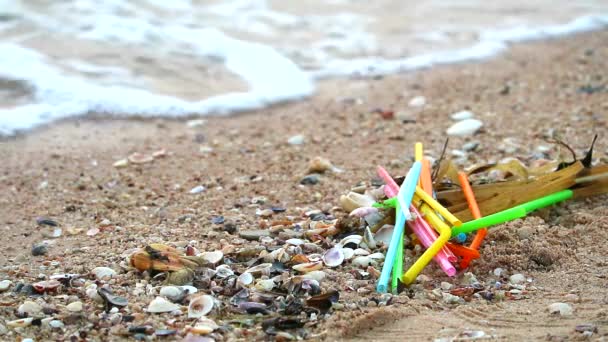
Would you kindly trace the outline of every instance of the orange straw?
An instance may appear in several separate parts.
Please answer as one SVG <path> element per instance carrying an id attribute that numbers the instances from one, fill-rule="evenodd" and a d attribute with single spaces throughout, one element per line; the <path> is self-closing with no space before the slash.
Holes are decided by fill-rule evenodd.
<path id="1" fill-rule="evenodd" d="M 466 199 L 468 203 L 472 216 L 476 219 L 481 218 L 481 214 L 472 189 L 468 180 L 467 175 L 463 172 L 459 172 L 458 175 L 460 183 Z M 487 233 L 487 229 L 483 228 L 478 231 L 469 247 L 471 249 L 478 250 L 481 244 Z M 460 265 L 461 269 L 466 269 L 474 258 L 470 256 L 463 256 Z"/>
<path id="2" fill-rule="evenodd" d="M 422 158 L 422 167 L 421 171 L 420 180 L 419 178 L 421 188 L 428 194 L 433 197 L 432 179 L 431 174 L 431 165 L 430 161 L 426 158 Z"/>

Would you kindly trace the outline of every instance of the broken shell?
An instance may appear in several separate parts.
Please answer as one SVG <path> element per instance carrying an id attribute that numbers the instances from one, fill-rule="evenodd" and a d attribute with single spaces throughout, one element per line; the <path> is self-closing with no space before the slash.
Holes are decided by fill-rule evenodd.
<path id="1" fill-rule="evenodd" d="M 339 299 L 339 291 L 332 290 L 324 294 L 314 296 L 306 300 L 306 306 L 313 307 L 323 312 L 327 312 L 332 306 L 334 302 L 335 304 Z"/>
<path id="2" fill-rule="evenodd" d="M 355 244 L 353 245 L 357 246 L 363 241 L 363 237 L 360 235 L 349 235 L 341 240 L 339 244 L 340 246 L 345 247 L 348 245 Z"/>
<path id="3" fill-rule="evenodd" d="M 271 291 L 276 285 L 272 279 L 259 279 L 255 285 L 255 288 L 260 290 L 267 291 Z"/>
<path id="4" fill-rule="evenodd" d="M 47 281 L 43 281 L 32 284 L 32 285 L 37 292 L 42 293 L 49 291 L 55 291 L 62 284 L 57 280 L 51 280 Z"/>
<path id="5" fill-rule="evenodd" d="M 354 250 L 350 248 L 342 248 L 342 251 L 344 255 L 345 260 L 349 260 L 353 258 L 354 254 Z"/>
<path id="6" fill-rule="evenodd" d="M 41 312 L 43 308 L 38 303 L 31 301 L 25 301 L 24 303 L 19 306 L 17 311 L 21 316 L 25 315 L 32 316 L 37 314 Z"/>
<path id="7" fill-rule="evenodd" d="M 378 252 L 369 255 L 367 256 L 371 259 L 378 260 L 383 260 L 385 257 L 383 253 Z"/>
<path id="8" fill-rule="evenodd" d="M 189 294 L 193 294 L 198 292 L 198 289 L 196 287 L 188 285 L 184 285 L 180 287 Z"/>
<path id="9" fill-rule="evenodd" d="M 361 248 L 358 248 L 353 251 L 354 255 L 359 256 L 365 256 L 370 254 L 370 252 L 366 250 Z"/>
<path id="10" fill-rule="evenodd" d="M 310 161 L 309 164 L 308 169 L 308 173 L 323 173 L 328 170 L 334 170 L 336 169 L 328 159 L 321 157 L 316 157 Z"/>
<path id="11" fill-rule="evenodd" d="M 305 279 L 310 279 L 315 280 L 318 282 L 320 282 L 325 278 L 326 274 L 325 272 L 320 270 L 315 270 L 317 271 L 312 271 L 300 276 Z"/>
<path id="12" fill-rule="evenodd" d="M 372 233 L 369 227 L 366 227 L 365 230 L 363 238 L 363 242 L 367 245 L 367 247 L 371 249 L 375 249 L 377 247 L 376 242 Z"/>
<path id="13" fill-rule="evenodd" d="M 285 262 L 289 261 L 289 256 L 285 248 L 279 248 L 269 253 L 265 259 L 266 261 L 270 261 L 270 262 L 274 261 Z"/>
<path id="14" fill-rule="evenodd" d="M 208 295 L 202 295 L 191 299 L 188 308 L 188 318 L 199 318 L 209 313 L 212 309 L 214 305 L 214 300 L 212 296 Z"/>
<path id="15" fill-rule="evenodd" d="M 173 302 L 181 302 L 185 297 L 188 293 L 183 288 L 176 286 L 164 286 L 159 290 L 159 295 L 164 297 L 168 299 Z"/>
<path id="16" fill-rule="evenodd" d="M 256 276 L 265 275 L 269 275 L 271 271 L 272 267 L 272 263 L 263 263 L 258 265 L 257 265 L 250 268 L 245 271 L 247 273 L 251 273 L 254 277 Z"/>
<path id="17" fill-rule="evenodd" d="M 264 315 L 269 313 L 266 305 L 262 303 L 252 302 L 242 302 L 237 305 L 239 309 L 244 311 L 248 314 L 260 314 L 258 313 L 264 314 Z"/>
<path id="18" fill-rule="evenodd" d="M 320 261 L 315 261 L 317 262 L 301 263 L 303 264 L 294 265 L 292 268 L 297 271 L 303 273 L 307 273 L 315 270 L 319 270 L 323 267 L 323 263 Z"/>
<path id="19" fill-rule="evenodd" d="M 380 241 L 384 243 L 385 246 L 389 246 L 391 238 L 394 230 L 394 226 L 392 225 L 385 225 L 377 231 L 374 237 L 376 241 Z"/>
<path id="20" fill-rule="evenodd" d="M 218 251 L 209 252 L 205 252 L 200 255 L 200 257 L 207 262 L 214 265 L 220 262 L 224 256 L 223 252 L 218 250 Z"/>
<path id="21" fill-rule="evenodd" d="M 33 320 L 32 316 L 27 318 L 21 319 L 6 322 L 6 325 L 9 327 L 15 327 L 13 328 L 22 327 L 26 327 L 31 325 Z"/>
<path id="22" fill-rule="evenodd" d="M 151 301 L 148 307 L 148 312 L 151 313 L 162 313 L 175 311 L 180 310 L 180 306 L 173 303 L 160 296 L 158 296 L 153 300 Z"/>
<path id="23" fill-rule="evenodd" d="M 225 278 L 234 275 L 234 271 L 227 265 L 219 265 L 215 270 L 215 276 L 219 278 Z"/>
<path id="24" fill-rule="evenodd" d="M 254 278 L 252 274 L 248 272 L 244 272 L 246 273 L 242 273 L 238 278 L 238 284 L 240 284 L 242 286 L 246 286 L 252 284 Z"/>
<path id="25" fill-rule="evenodd" d="M 350 212 L 349 216 L 353 216 L 357 217 L 362 218 L 371 214 L 378 213 L 378 208 L 372 207 L 360 207 Z"/>
<path id="26" fill-rule="evenodd" d="M 205 317 L 204 317 L 200 319 L 199 319 L 195 325 L 195 326 L 190 329 L 190 333 L 201 335 L 205 335 L 209 334 L 215 330 L 219 327 L 214 321 Z"/>
<path id="27" fill-rule="evenodd" d="M 136 152 L 128 156 L 128 161 L 134 164 L 142 164 L 151 162 L 155 159 L 152 156 L 146 155 Z"/>
<path id="28" fill-rule="evenodd" d="M 345 259 L 344 254 L 341 247 L 337 246 L 327 250 L 327 251 L 323 256 L 323 262 L 329 267 L 335 267 L 341 265 Z"/>
<path id="29" fill-rule="evenodd" d="M 365 268 L 372 264 L 373 260 L 374 259 L 369 258 L 369 256 L 358 256 L 354 258 L 352 262 L 353 265 L 358 267 Z"/>
<path id="30" fill-rule="evenodd" d="M 66 309 L 71 312 L 81 312 L 83 309 L 83 303 L 80 301 L 76 301 L 71 303 L 66 306 Z"/>
<path id="31" fill-rule="evenodd" d="M 103 288 L 99 288 L 97 292 L 102 299 L 105 300 L 107 306 L 107 310 L 109 310 L 111 306 L 112 307 L 124 307 L 128 305 L 128 301 L 126 298 L 119 296 L 113 294 L 109 289 Z"/>
<path id="32" fill-rule="evenodd" d="M 100 296 L 97 290 L 97 285 L 95 284 L 90 284 L 92 285 L 87 286 L 85 293 L 86 293 L 87 297 L 98 303 L 103 303 L 104 299 Z"/>
<path id="33" fill-rule="evenodd" d="M 305 242 L 306 241 L 296 238 L 292 238 L 285 241 L 285 242 L 290 245 L 297 246 L 303 245 Z"/>
<path id="34" fill-rule="evenodd" d="M 340 198 L 340 204 L 345 211 L 350 213 L 356 209 L 362 207 L 370 207 L 376 202 L 375 199 L 368 195 L 364 195 L 354 192 L 350 192 L 346 195 L 342 195 Z"/>
<path id="35" fill-rule="evenodd" d="M 12 284 L 12 281 L 8 280 L 4 280 L 0 281 L 0 292 L 3 292 L 9 289 Z"/>
<path id="36" fill-rule="evenodd" d="M 306 263 L 310 262 L 310 260 L 306 255 L 300 254 L 296 254 L 298 255 L 293 256 L 290 261 L 293 264 L 299 264 Z"/>
<path id="37" fill-rule="evenodd" d="M 90 272 L 94 274 L 97 279 L 102 280 L 107 278 L 111 278 L 118 273 L 112 269 L 108 267 L 96 267 Z"/>

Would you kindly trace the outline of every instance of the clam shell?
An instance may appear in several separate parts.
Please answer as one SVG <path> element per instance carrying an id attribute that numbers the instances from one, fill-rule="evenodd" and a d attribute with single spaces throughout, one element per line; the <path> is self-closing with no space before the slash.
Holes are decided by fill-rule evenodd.
<path id="1" fill-rule="evenodd" d="M 0 281 L 0 292 L 3 292 L 9 289 L 12 284 L 12 281 L 8 280 L 4 280 Z"/>
<path id="2" fill-rule="evenodd" d="M 240 286 L 245 286 L 249 285 L 253 283 L 254 278 L 252 274 L 248 272 L 245 272 L 240 275 L 237 280 L 238 284 L 242 285 Z"/>
<path id="3" fill-rule="evenodd" d="M 26 315 L 31 316 L 39 314 L 43 310 L 42 306 L 35 302 L 31 301 L 26 301 L 18 307 L 17 312 L 22 315 Z"/>
<path id="4" fill-rule="evenodd" d="M 344 262 L 345 258 L 344 254 L 341 247 L 337 246 L 326 251 L 326 253 L 324 254 L 322 259 L 326 266 L 331 267 L 336 267 L 340 265 Z"/>
<path id="5" fill-rule="evenodd" d="M 184 299 L 184 298 L 187 294 L 185 290 L 183 288 L 176 286 L 162 286 L 159 292 L 159 295 L 164 297 L 168 299 L 173 302 L 179 302 Z"/>
<path id="6" fill-rule="evenodd" d="M 377 231 L 374 237 L 374 239 L 378 242 L 382 241 L 381 242 L 387 247 L 390 243 L 391 238 L 394 230 L 394 226 L 392 225 L 385 225 Z"/>
<path id="7" fill-rule="evenodd" d="M 276 285 L 273 279 L 259 279 L 255 285 L 255 288 L 260 290 L 267 291 L 271 291 Z"/>
<path id="8" fill-rule="evenodd" d="M 378 260 L 383 260 L 385 257 L 383 253 L 378 252 L 369 255 L 367 256 L 371 259 Z"/>
<path id="9" fill-rule="evenodd" d="M 271 262 L 276 261 L 285 262 L 289 261 L 289 256 L 285 248 L 279 248 L 269 253 L 265 260 Z"/>
<path id="10" fill-rule="evenodd" d="M 52 279 L 52 280 L 38 282 L 33 284 L 32 285 L 37 292 L 42 293 L 49 291 L 53 291 L 57 289 L 62 284 L 57 280 Z"/>
<path id="11" fill-rule="evenodd" d="M 363 237 L 360 235 L 349 235 L 341 240 L 339 243 L 339 245 L 343 247 L 349 244 L 353 244 L 357 246 L 363 241 Z"/>
<path id="12" fill-rule="evenodd" d="M 219 326 L 212 320 L 205 317 L 201 317 L 197 322 L 190 330 L 190 333 L 195 334 L 201 335 L 205 335 L 209 334 L 215 330 L 219 328 Z"/>
<path id="13" fill-rule="evenodd" d="M 147 311 L 150 313 L 162 313 L 175 311 L 180 310 L 180 306 L 173 303 L 160 296 L 158 296 L 153 300 L 151 301 L 148 307 Z"/>
<path id="14" fill-rule="evenodd" d="M 305 242 L 304 240 L 296 238 L 292 238 L 285 241 L 285 242 L 290 245 L 297 246 L 303 245 Z"/>
<path id="15" fill-rule="evenodd" d="M 362 207 L 371 207 L 375 203 L 375 199 L 368 195 L 364 195 L 354 192 L 349 192 L 348 194 L 340 197 L 340 204 L 345 211 L 350 213 L 356 209 Z"/>
<path id="16" fill-rule="evenodd" d="M 318 281 L 316 282 L 320 282 L 326 277 L 326 273 L 325 272 L 320 270 L 315 270 L 317 271 L 312 271 L 305 274 L 301 276 L 301 277 L 305 279 L 310 279 Z"/>
<path id="17" fill-rule="evenodd" d="M 212 296 L 208 295 L 201 295 L 203 296 L 198 296 L 191 299 L 188 308 L 188 318 L 199 318 L 209 313 L 213 308 L 214 304 L 214 300 Z"/>
<path id="18" fill-rule="evenodd" d="M 373 259 L 372 259 L 368 256 L 358 256 L 354 258 L 352 262 L 353 265 L 358 267 L 365 268 L 373 263 Z"/>
<path id="19" fill-rule="evenodd" d="M 126 298 L 119 296 L 113 294 L 109 289 L 103 288 L 99 288 L 98 291 L 99 296 L 103 299 L 111 306 L 120 307 L 124 307 L 128 305 L 128 301 Z"/>
<path id="20" fill-rule="evenodd" d="M 227 265 L 219 265 L 215 270 L 215 277 L 221 278 L 225 278 L 234 275 L 234 271 Z"/>
<path id="21" fill-rule="evenodd" d="M 101 280 L 115 276 L 118 273 L 112 269 L 108 267 L 96 267 L 90 272 L 94 274 L 97 279 Z"/>
<path id="22" fill-rule="evenodd" d="M 256 276 L 265 275 L 269 275 L 271 271 L 272 267 L 272 263 L 263 263 L 258 265 L 257 265 L 250 268 L 245 271 L 245 272 L 250 273 L 255 277 Z"/>
<path id="23" fill-rule="evenodd" d="M 26 327 L 31 325 L 33 320 L 32 316 L 27 318 L 21 319 L 6 322 L 6 325 L 9 327 L 15 327 L 13 328 L 20 327 Z"/>
<path id="24" fill-rule="evenodd" d="M 345 260 L 349 260 L 353 258 L 354 256 L 354 250 L 350 248 L 342 248 L 342 249 L 344 256 Z"/>
<path id="25" fill-rule="evenodd" d="M 319 270 L 323 267 L 323 265 L 322 261 L 316 261 L 314 262 L 304 263 L 296 265 L 295 264 L 292 268 L 297 271 L 303 273 L 307 273 L 312 271 Z"/>
<path id="26" fill-rule="evenodd" d="M 207 262 L 214 265 L 218 263 L 223 259 L 224 255 L 222 251 L 218 250 L 217 251 L 209 252 L 205 252 L 200 255 L 200 257 Z"/>
<path id="27" fill-rule="evenodd" d="M 297 254 L 292 257 L 291 260 L 290 260 L 292 264 L 297 264 L 306 263 L 311 261 L 306 255 L 302 254 Z"/>
<path id="28" fill-rule="evenodd" d="M 353 251 L 354 255 L 359 256 L 365 256 L 370 254 L 370 252 L 366 250 L 361 248 L 358 248 Z"/>
<path id="29" fill-rule="evenodd" d="M 308 255 L 308 257 L 311 262 L 322 261 L 323 255 L 321 254 L 316 253 Z"/>

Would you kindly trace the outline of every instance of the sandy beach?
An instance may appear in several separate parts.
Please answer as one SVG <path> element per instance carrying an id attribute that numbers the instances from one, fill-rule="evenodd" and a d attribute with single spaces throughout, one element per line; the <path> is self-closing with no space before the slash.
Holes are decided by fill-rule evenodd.
<path id="1" fill-rule="evenodd" d="M 154 242 L 179 247 L 190 245 L 200 251 L 214 251 L 230 245 L 245 246 L 255 244 L 239 237 L 239 232 L 270 227 L 272 221 L 303 217 L 313 209 L 337 217 L 345 216 L 337 199 L 361 182 L 371 183 L 377 165 L 384 165 L 391 174 L 401 176 L 412 165 L 414 142 L 423 141 L 427 155 L 438 159 L 454 112 L 470 110 L 484 125 L 475 136 L 450 138 L 448 156 L 459 156 L 463 166 L 515 157 L 528 164 L 539 158 L 557 159 L 559 147 L 546 141 L 548 137 L 560 137 L 582 158 L 595 133 L 600 135 L 595 147 L 596 162 L 608 163 L 608 30 L 548 41 L 517 44 L 498 57 L 482 62 L 449 65 L 373 79 L 328 80 L 320 84 L 318 94 L 307 100 L 225 118 L 205 118 L 203 123 L 188 125 L 186 120 L 81 118 L 59 122 L 0 141 L 0 232 L 3 237 L 0 250 L 0 280 L 11 280 L 11 289 L 0 293 L 0 339 L 10 341 L 33 337 L 36 341 L 80 339 L 99 340 L 132 340 L 129 326 L 150 326 L 156 329 L 176 329 L 178 341 L 191 323 L 185 316 L 155 315 L 144 312 L 162 281 L 125 267 L 125 253 Z M 608 298 L 606 294 L 608 263 L 604 246 L 608 241 L 608 199 L 605 195 L 559 205 L 528 218 L 494 228 L 469 271 L 485 286 L 507 281 L 512 274 L 523 274 L 526 280 L 512 296 L 499 301 L 475 297 L 465 302 L 447 303 L 435 296 L 443 281 L 456 286 L 470 282 L 470 275 L 459 274 L 452 280 L 431 264 L 415 284 L 388 302 L 374 291 L 374 279 L 354 279 L 348 267 L 328 269 L 320 288 L 338 290 L 342 306 L 305 327 L 305 335 L 291 334 L 313 340 L 465 340 L 483 331 L 483 339 L 553 341 L 608 338 Z M 88 274 L 96 267 L 108 267 L 118 272 L 107 284 L 130 302 L 120 313 L 133 321 L 112 321 L 84 291 L 84 285 L 34 299 L 65 324 L 61 330 L 35 326 L 20 328 L 7 327 L 7 322 L 18 319 L 17 308 L 28 298 L 12 291 L 17 283 L 32 284 L 51 274 L 81 273 L 88 283 L 105 283 Z M 268 339 L 258 326 L 227 324 L 232 328 L 216 331 L 211 337 L 220 340 Z M 311 159 L 323 156 L 343 172 L 324 172 L 315 185 L 301 185 Z M 117 168 L 114 164 L 136 152 L 148 154 L 165 151 L 151 162 Z M 549 314 L 549 304 L 568 303 L 575 311 L 570 315 Z M 52 237 L 53 227 L 36 224 L 40 216 L 59 222 L 62 236 Z M 32 247 L 46 240 L 48 244 L 45 254 L 33 257 Z M 415 96 L 424 96 L 426 104 L 420 107 L 407 106 Z M 82 301 L 81 311 L 67 311 L 67 303 Z M 287 139 L 302 134 L 303 144 L 291 145 Z M 464 151 L 463 144 L 478 143 L 476 150 Z M 272 207 L 283 208 L 267 215 L 259 212 Z M 378 112 L 394 111 L 393 117 L 385 118 Z M 193 195 L 190 191 L 199 185 L 206 189 Z M 223 224 L 213 219 L 223 215 Z"/>

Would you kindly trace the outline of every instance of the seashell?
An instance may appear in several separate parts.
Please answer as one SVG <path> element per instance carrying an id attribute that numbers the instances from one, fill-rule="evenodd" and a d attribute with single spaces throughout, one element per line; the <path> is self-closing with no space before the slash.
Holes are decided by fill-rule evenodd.
<path id="1" fill-rule="evenodd" d="M 350 213 L 356 209 L 362 207 L 371 207 L 375 203 L 375 199 L 368 195 L 363 195 L 352 191 L 345 195 L 340 196 L 340 204 L 345 211 Z"/>
<path id="2" fill-rule="evenodd" d="M 285 242 L 290 245 L 297 246 L 303 245 L 305 242 L 304 240 L 296 238 L 292 238 L 285 241 Z"/>
<path id="3" fill-rule="evenodd" d="M 339 298 L 339 292 L 334 290 L 320 295 L 314 296 L 306 300 L 306 306 L 312 307 L 317 309 L 322 312 L 326 312 L 332 307 L 333 303 L 338 302 Z"/>
<path id="4" fill-rule="evenodd" d="M 252 302 L 241 302 L 237 305 L 239 309 L 244 311 L 248 314 L 260 314 L 258 313 L 264 314 L 264 315 L 269 313 L 269 312 L 266 305 L 262 303 Z"/>
<path id="5" fill-rule="evenodd" d="M 31 301 L 26 301 L 18 307 L 17 312 L 21 315 L 33 316 L 42 312 L 42 306 L 35 302 Z"/>
<path id="6" fill-rule="evenodd" d="M 374 260 L 368 257 L 370 256 L 358 256 L 354 258 L 352 262 L 353 265 L 358 267 L 365 268 L 371 265 L 373 261 Z"/>
<path id="7" fill-rule="evenodd" d="M 145 155 L 141 153 L 136 152 L 128 156 L 128 161 L 134 164 L 142 164 L 151 162 L 155 159 L 153 157 L 149 155 Z"/>
<path id="8" fill-rule="evenodd" d="M 163 313 L 175 311 L 180 310 L 180 306 L 173 303 L 160 296 L 158 296 L 153 300 L 151 301 L 148 307 L 147 312 L 152 313 Z"/>
<path id="9" fill-rule="evenodd" d="M 238 284 L 242 286 L 247 286 L 253 283 L 254 278 L 252 274 L 248 272 L 245 272 L 240 275 L 237 280 Z"/>
<path id="10" fill-rule="evenodd" d="M 349 260 L 353 258 L 354 256 L 354 250 L 350 248 L 342 248 L 342 251 L 344 255 L 345 260 Z"/>
<path id="11" fill-rule="evenodd" d="M 9 289 L 12 284 L 12 281 L 8 280 L 4 280 L 0 281 L 0 293 L 5 291 Z"/>
<path id="12" fill-rule="evenodd" d="M 218 251 L 209 252 L 205 252 L 200 255 L 200 257 L 207 262 L 214 265 L 218 263 L 222 260 L 224 255 L 222 251 L 216 250 Z"/>
<path id="13" fill-rule="evenodd" d="M 105 288 L 99 288 L 97 292 L 98 292 L 99 296 L 106 302 L 106 307 L 107 311 L 110 307 L 124 307 L 128 305 L 128 301 L 126 298 L 119 296 L 113 294 L 109 289 Z"/>
<path id="14" fill-rule="evenodd" d="M 390 243 L 391 238 L 394 230 L 394 226 L 392 225 L 385 225 L 377 231 L 374 237 L 376 241 L 381 241 L 387 247 Z"/>
<path id="15" fill-rule="evenodd" d="M 357 217 L 362 218 L 371 214 L 377 214 L 378 212 L 378 208 L 372 207 L 360 207 L 350 212 L 349 216 L 353 216 Z"/>
<path id="16" fill-rule="evenodd" d="M 355 244 L 353 245 L 357 246 L 363 241 L 363 237 L 360 235 L 349 235 L 341 240 L 339 243 L 340 246 L 345 247 L 348 245 Z"/>
<path id="17" fill-rule="evenodd" d="M 301 276 L 301 277 L 305 279 L 310 279 L 318 281 L 316 282 L 320 282 L 326 277 L 326 273 L 325 272 L 320 270 L 315 270 L 317 271 L 312 271 L 305 274 Z"/>
<path id="18" fill-rule="evenodd" d="M 48 291 L 55 291 L 59 287 L 62 285 L 58 280 L 54 280 L 44 281 L 39 282 L 32 284 L 32 285 L 37 292 L 40 293 L 44 293 Z"/>
<path id="19" fill-rule="evenodd" d="M 188 285 L 184 285 L 180 287 L 189 294 L 193 294 L 198 292 L 198 289 L 196 287 Z"/>
<path id="20" fill-rule="evenodd" d="M 274 261 L 285 262 L 289 261 L 289 256 L 285 248 L 280 248 L 275 250 L 268 254 L 268 257 L 264 259 L 271 262 Z"/>
<path id="21" fill-rule="evenodd" d="M 126 159 L 121 159 L 113 163 L 113 167 L 118 168 L 122 168 L 127 166 L 129 161 L 125 158 Z"/>
<path id="22" fill-rule="evenodd" d="M 234 275 L 234 271 L 227 265 L 221 265 L 215 268 L 215 277 L 221 278 L 225 278 Z"/>
<path id="23" fill-rule="evenodd" d="M 91 271 L 92 275 L 93 273 L 97 279 L 101 280 L 115 276 L 118 273 L 112 269 L 108 267 L 96 267 Z"/>
<path id="24" fill-rule="evenodd" d="M 309 254 L 308 257 L 311 262 L 322 261 L 323 255 L 324 254 L 314 253 L 313 254 Z"/>
<path id="25" fill-rule="evenodd" d="M 370 252 L 366 250 L 361 248 L 358 248 L 353 251 L 354 255 L 359 256 L 365 256 L 370 254 Z"/>
<path id="26" fill-rule="evenodd" d="M 323 267 L 323 263 L 320 261 L 316 261 L 314 262 L 304 263 L 296 265 L 295 264 L 292 268 L 297 271 L 303 273 L 307 273 L 312 271 L 319 270 Z"/>
<path id="27" fill-rule="evenodd" d="M 366 227 L 364 232 L 363 241 L 367 246 L 370 249 L 374 249 L 377 247 L 376 242 L 372 233 L 369 227 Z"/>
<path id="28" fill-rule="evenodd" d="M 18 327 L 26 327 L 31 325 L 33 320 L 33 318 L 31 317 L 27 317 L 29 318 L 25 318 L 11 321 L 6 322 L 6 325 L 9 327 L 17 328 Z"/>
<path id="29" fill-rule="evenodd" d="M 254 277 L 264 275 L 269 275 L 271 271 L 272 267 L 272 263 L 264 263 L 257 265 L 250 268 L 245 271 L 247 273 L 251 273 Z"/>
<path id="30" fill-rule="evenodd" d="M 298 264 L 310 262 L 310 260 L 306 255 L 300 254 L 296 254 L 298 255 L 293 256 L 290 261 L 293 264 Z"/>
<path id="31" fill-rule="evenodd" d="M 330 170 L 334 172 L 342 172 L 342 170 L 334 166 L 328 159 L 319 156 L 314 158 L 309 162 L 308 171 L 308 173 L 323 173 L 326 171 Z"/>
<path id="32" fill-rule="evenodd" d="M 173 302 L 181 302 L 185 297 L 188 293 L 183 288 L 176 286 L 162 286 L 159 292 L 159 295 L 164 297 L 168 299 Z"/>
<path id="33" fill-rule="evenodd" d="M 83 309 L 83 303 L 80 301 L 76 301 L 71 303 L 66 306 L 66 309 L 71 312 L 81 312 Z"/>
<path id="34" fill-rule="evenodd" d="M 255 288 L 260 290 L 267 291 L 271 291 L 276 285 L 273 279 L 261 279 L 260 280 L 259 279 L 255 285 Z"/>
<path id="35" fill-rule="evenodd" d="M 87 287 L 85 292 L 87 296 L 88 297 L 98 303 L 103 303 L 104 301 L 102 297 L 99 294 L 97 290 L 97 286 L 96 284 L 92 284 L 88 286 Z"/>
<path id="36" fill-rule="evenodd" d="M 214 300 L 212 296 L 208 295 L 201 295 L 203 296 L 198 296 L 191 299 L 188 308 L 188 318 L 199 318 L 209 313 L 213 308 L 214 304 Z"/>
<path id="37" fill-rule="evenodd" d="M 337 246 L 330 249 L 324 254 L 322 259 L 326 266 L 331 267 L 336 267 L 340 265 L 344 262 L 345 257 L 341 247 Z"/>
<path id="38" fill-rule="evenodd" d="M 202 318 L 198 320 L 196 324 L 190 329 L 190 333 L 200 335 L 205 335 L 209 334 L 215 330 L 219 328 L 219 326 L 212 320 L 205 317 L 202 317 Z"/>
<path id="39" fill-rule="evenodd" d="M 383 253 L 377 252 L 376 253 L 370 254 L 367 256 L 371 259 L 378 260 L 383 260 L 385 257 Z"/>

